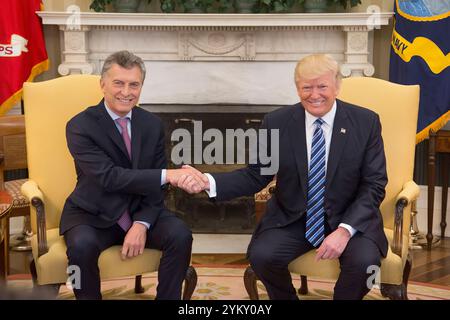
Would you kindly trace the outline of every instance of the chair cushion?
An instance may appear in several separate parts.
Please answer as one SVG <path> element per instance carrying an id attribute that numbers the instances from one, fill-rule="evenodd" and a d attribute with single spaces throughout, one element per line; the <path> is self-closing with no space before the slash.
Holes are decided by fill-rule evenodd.
<path id="1" fill-rule="evenodd" d="M 312 250 L 307 253 L 297 258 L 289 264 L 289 269 L 292 273 L 314 277 L 317 277 L 334 280 L 338 278 L 340 271 L 339 262 L 337 259 L 333 260 L 320 260 L 319 262 L 315 262 L 315 250 Z M 380 274 L 381 278 L 381 283 L 393 284 L 397 285 L 402 283 L 403 275 L 403 271 L 408 253 L 408 237 L 404 235 L 403 243 L 402 258 L 395 254 L 394 254 L 389 245 L 387 256 L 382 261 Z M 393 231 L 388 229 L 384 229 L 389 242 L 389 243 L 393 243 Z"/>
<path id="2" fill-rule="evenodd" d="M 38 258 L 37 255 L 37 238 L 35 234 L 32 238 L 33 257 L 35 261 L 38 278 L 38 282 L 40 285 L 56 283 L 66 283 L 68 276 L 66 272 L 67 264 L 66 245 L 63 237 L 59 235 L 59 229 L 55 228 L 47 231 L 47 239 L 49 251 Z M 104 279 L 142 274 L 157 271 L 159 266 L 161 255 L 161 251 L 153 249 L 145 249 L 144 254 L 122 262 L 120 254 L 121 246 L 112 246 L 101 253 L 99 260 L 99 265 L 101 278 Z"/>
<path id="3" fill-rule="evenodd" d="M 13 205 L 12 203 L 13 208 L 28 207 L 30 204 L 27 198 L 25 198 L 22 194 L 20 190 L 21 186 L 28 180 L 26 179 L 18 179 L 16 180 L 7 181 L 3 184 L 5 184 L 5 190 L 12 196 L 13 200 Z"/>

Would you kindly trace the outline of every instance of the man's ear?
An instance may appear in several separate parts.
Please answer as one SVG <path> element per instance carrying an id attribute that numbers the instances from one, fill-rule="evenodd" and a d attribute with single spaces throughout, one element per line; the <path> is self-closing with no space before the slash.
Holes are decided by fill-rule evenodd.
<path id="1" fill-rule="evenodd" d="M 300 87 L 298 83 L 299 82 L 295 82 L 295 85 L 298 97 L 300 98 Z"/>
<path id="2" fill-rule="evenodd" d="M 103 78 L 100 78 L 99 85 L 100 83 L 100 88 L 101 88 L 103 92 L 104 90 L 105 83 Z"/>
<path id="3" fill-rule="evenodd" d="M 337 80 L 336 86 L 336 90 L 335 93 L 336 97 L 339 95 L 342 83 L 342 80 Z"/>

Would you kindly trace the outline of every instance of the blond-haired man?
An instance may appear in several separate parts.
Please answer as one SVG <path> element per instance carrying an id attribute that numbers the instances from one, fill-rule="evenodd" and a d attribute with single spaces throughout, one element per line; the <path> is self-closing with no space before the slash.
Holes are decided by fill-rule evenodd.
<path id="1" fill-rule="evenodd" d="M 318 54 L 308 56 L 299 61 L 295 70 L 295 82 L 301 102 L 295 105 L 281 108 L 266 115 L 262 128 L 279 130 L 279 169 L 276 173 L 277 183 L 274 195 L 267 203 L 267 210 L 255 231 L 248 249 L 248 257 L 252 267 L 265 286 L 271 299 L 297 299 L 288 268 L 288 264 L 297 257 L 311 250 L 316 250 L 316 259 L 339 259 L 341 272 L 334 291 L 334 299 L 362 299 L 369 290 L 367 283 L 369 266 L 380 265 L 380 259 L 387 254 L 387 240 L 383 231 L 383 223 L 379 208 L 384 197 L 387 180 L 385 158 L 379 116 L 367 109 L 336 99 L 340 86 L 340 72 L 338 63 L 329 55 Z M 209 193 L 218 201 L 256 193 L 266 186 L 275 175 L 261 175 L 261 165 L 250 165 L 246 169 L 227 173 L 209 175 Z M 196 183 L 191 179 L 187 181 L 180 181 L 177 185 L 189 191 Z"/>

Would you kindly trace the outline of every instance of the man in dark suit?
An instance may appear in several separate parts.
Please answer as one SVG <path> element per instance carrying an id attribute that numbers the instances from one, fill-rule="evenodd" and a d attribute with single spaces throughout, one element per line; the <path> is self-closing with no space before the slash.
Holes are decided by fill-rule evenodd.
<path id="1" fill-rule="evenodd" d="M 301 103 L 279 109 L 266 115 L 262 127 L 270 132 L 278 130 L 279 170 L 267 175 L 261 174 L 262 164 L 257 164 L 229 173 L 209 175 L 208 194 L 219 201 L 256 193 L 266 186 L 276 174 L 277 183 L 274 195 L 267 203 L 267 209 L 253 235 L 248 251 L 248 257 L 254 271 L 264 284 L 271 299 L 297 299 L 288 268 L 288 264 L 299 256 L 311 250 L 316 249 L 316 259 L 339 259 L 341 271 L 334 290 L 334 299 L 362 299 L 369 290 L 367 283 L 369 266 L 380 265 L 381 257 L 387 254 L 387 240 L 383 231 L 383 223 L 379 207 L 384 197 L 387 180 L 385 157 L 379 118 L 374 112 L 336 99 L 340 84 L 340 72 L 338 63 L 328 55 L 310 55 L 299 61 L 295 73 L 295 81 Z M 187 191 L 197 185 L 193 178 L 181 178 L 177 185 Z M 268 150 L 276 150 L 273 141 Z"/>
<path id="2" fill-rule="evenodd" d="M 166 170 L 163 127 L 159 118 L 144 110 L 135 106 L 138 102 L 145 75 L 145 65 L 140 58 L 127 51 L 119 51 L 106 58 L 101 75 L 100 85 L 105 97 L 98 105 L 88 108 L 71 119 L 67 125 L 66 132 L 68 147 L 74 159 L 77 175 L 77 185 L 66 201 L 60 223 L 60 231 L 64 236 L 67 246 L 68 264 L 80 267 L 80 288 L 74 290 L 77 299 L 101 299 L 98 259 L 101 252 L 112 245 L 122 244 L 121 254 L 123 259 L 130 259 L 143 253 L 144 248 L 155 248 L 163 251 L 158 276 L 157 299 L 180 299 L 182 283 L 189 265 L 191 256 L 192 233 L 184 223 L 164 207 L 163 185 L 176 182 L 182 175 L 193 176 L 198 185 L 203 187 L 202 177 L 190 169 Z"/>

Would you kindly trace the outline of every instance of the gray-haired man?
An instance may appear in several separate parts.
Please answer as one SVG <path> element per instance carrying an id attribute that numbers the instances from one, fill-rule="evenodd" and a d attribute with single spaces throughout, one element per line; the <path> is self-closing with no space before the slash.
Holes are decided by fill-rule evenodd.
<path id="1" fill-rule="evenodd" d="M 142 254 L 145 248 L 155 248 L 163 251 L 158 276 L 157 299 L 180 299 L 182 283 L 190 261 L 192 240 L 191 232 L 184 223 L 164 207 L 162 185 L 169 183 L 175 184 L 181 175 L 193 176 L 202 185 L 202 178 L 192 169 L 166 170 L 166 163 L 162 123 L 156 116 L 136 106 L 138 102 L 145 76 L 145 67 L 142 59 L 127 51 L 119 51 L 106 58 L 102 72 L 100 85 L 105 97 L 99 104 L 88 108 L 74 117 L 68 122 L 66 130 L 68 147 L 74 159 L 78 179 L 74 190 L 65 202 L 60 224 L 60 231 L 64 236 L 67 246 L 69 265 L 78 265 L 81 270 L 81 289 L 73 289 L 77 299 L 101 299 L 98 259 L 101 252 L 112 245 L 122 245 L 122 259 L 129 259 Z"/>

